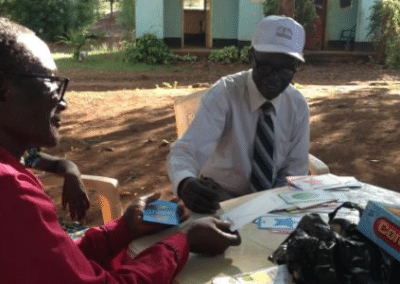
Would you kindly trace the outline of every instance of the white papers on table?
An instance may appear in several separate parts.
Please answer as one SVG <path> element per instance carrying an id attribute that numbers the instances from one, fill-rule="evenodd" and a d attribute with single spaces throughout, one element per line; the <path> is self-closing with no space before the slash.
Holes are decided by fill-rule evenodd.
<path id="1" fill-rule="evenodd" d="M 227 220 L 233 223 L 230 228 L 232 232 L 241 228 L 248 223 L 252 222 L 255 219 L 271 211 L 290 207 L 290 205 L 286 204 L 283 199 L 282 199 L 275 194 L 267 191 L 265 193 L 258 197 L 250 200 L 235 208 L 227 212 L 223 213 L 220 217 L 221 220 Z"/>
<path id="2" fill-rule="evenodd" d="M 288 269 L 286 265 L 280 265 L 278 266 L 274 266 L 255 271 L 243 274 L 232 276 L 222 277 L 212 279 L 212 284 L 289 284 L 293 283 L 292 277 L 290 274 Z"/>
<path id="3" fill-rule="evenodd" d="M 289 184 L 294 187 L 305 191 L 316 190 L 325 190 L 329 189 L 342 190 L 348 190 L 348 188 L 360 188 L 362 184 L 353 177 L 342 177 L 334 175 L 329 173 L 329 174 L 309 176 L 290 176 L 286 178 Z"/>

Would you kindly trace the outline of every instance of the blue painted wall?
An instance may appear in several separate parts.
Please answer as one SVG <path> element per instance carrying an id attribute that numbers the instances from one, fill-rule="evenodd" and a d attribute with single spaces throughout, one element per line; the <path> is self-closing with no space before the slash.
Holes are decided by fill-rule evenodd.
<path id="1" fill-rule="evenodd" d="M 253 3 L 249 0 L 239 0 L 239 20 L 238 41 L 251 41 L 252 35 L 255 27 L 258 22 L 262 19 L 263 15 L 263 11 L 262 4 L 258 3 Z"/>
<path id="2" fill-rule="evenodd" d="M 358 4 L 359 0 L 352 0 L 352 7 L 342 8 L 340 6 L 340 0 L 328 0 L 327 6 L 326 29 L 325 38 L 325 42 L 339 40 L 340 36 L 342 30 L 350 29 L 357 24 Z"/>
<path id="3" fill-rule="evenodd" d="M 218 39 L 236 39 L 242 41 L 250 41 L 252 37 L 253 31 L 256 24 L 263 16 L 262 4 L 253 2 L 249 0 L 212 0 L 213 10 L 213 38 Z M 136 33 L 137 37 L 149 32 L 156 35 L 159 38 L 180 38 L 182 35 L 182 23 L 183 19 L 182 0 L 136 0 Z"/>
<path id="4" fill-rule="evenodd" d="M 164 37 L 167 38 L 180 38 L 182 35 L 182 28 L 183 22 L 182 24 L 183 19 L 182 0 L 164 0 Z"/>
<path id="5" fill-rule="evenodd" d="M 213 38 L 222 39 L 238 39 L 239 14 L 239 0 L 213 0 Z"/>
<path id="6" fill-rule="evenodd" d="M 155 35 L 160 39 L 164 37 L 164 0 L 136 0 L 136 9 L 135 13 L 136 19 L 136 36 L 139 37 L 145 33 L 151 33 Z"/>

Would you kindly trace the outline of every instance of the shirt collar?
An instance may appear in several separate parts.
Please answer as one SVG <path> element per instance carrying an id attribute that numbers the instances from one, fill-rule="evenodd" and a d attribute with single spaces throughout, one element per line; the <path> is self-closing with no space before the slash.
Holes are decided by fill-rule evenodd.
<path id="1" fill-rule="evenodd" d="M 268 101 L 272 104 L 274 113 L 276 114 L 276 110 L 280 108 L 279 107 L 281 103 L 281 95 L 271 100 L 264 98 L 258 90 L 258 89 L 252 77 L 252 69 L 250 69 L 248 73 L 247 79 L 248 91 L 249 91 L 250 107 L 252 112 L 256 111 L 259 108 L 265 103 Z"/>

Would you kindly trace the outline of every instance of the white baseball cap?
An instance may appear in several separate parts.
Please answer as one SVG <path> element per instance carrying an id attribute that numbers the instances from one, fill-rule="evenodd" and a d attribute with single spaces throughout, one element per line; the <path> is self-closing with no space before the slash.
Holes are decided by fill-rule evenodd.
<path id="1" fill-rule="evenodd" d="M 284 53 L 296 58 L 303 62 L 305 62 L 303 55 L 303 50 L 305 42 L 305 32 L 303 27 L 297 22 L 290 17 L 282 16 L 273 16 L 264 17 L 260 22 L 257 23 L 252 40 L 252 45 L 257 52 L 278 53 Z"/>

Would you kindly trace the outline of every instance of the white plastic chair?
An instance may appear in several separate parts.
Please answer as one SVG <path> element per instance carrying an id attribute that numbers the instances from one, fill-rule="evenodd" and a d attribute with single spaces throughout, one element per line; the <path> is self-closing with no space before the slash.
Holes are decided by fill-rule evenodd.
<path id="1" fill-rule="evenodd" d="M 112 178 L 100 176 L 88 175 L 81 175 L 82 180 L 86 189 L 91 189 L 97 192 L 102 213 L 103 223 L 106 223 L 118 217 L 122 216 L 122 206 L 119 193 L 118 186 L 118 180 Z M 41 172 L 35 171 L 36 174 L 45 186 L 62 186 L 64 182 L 64 178 L 60 176 L 53 174 L 45 172 Z"/>

